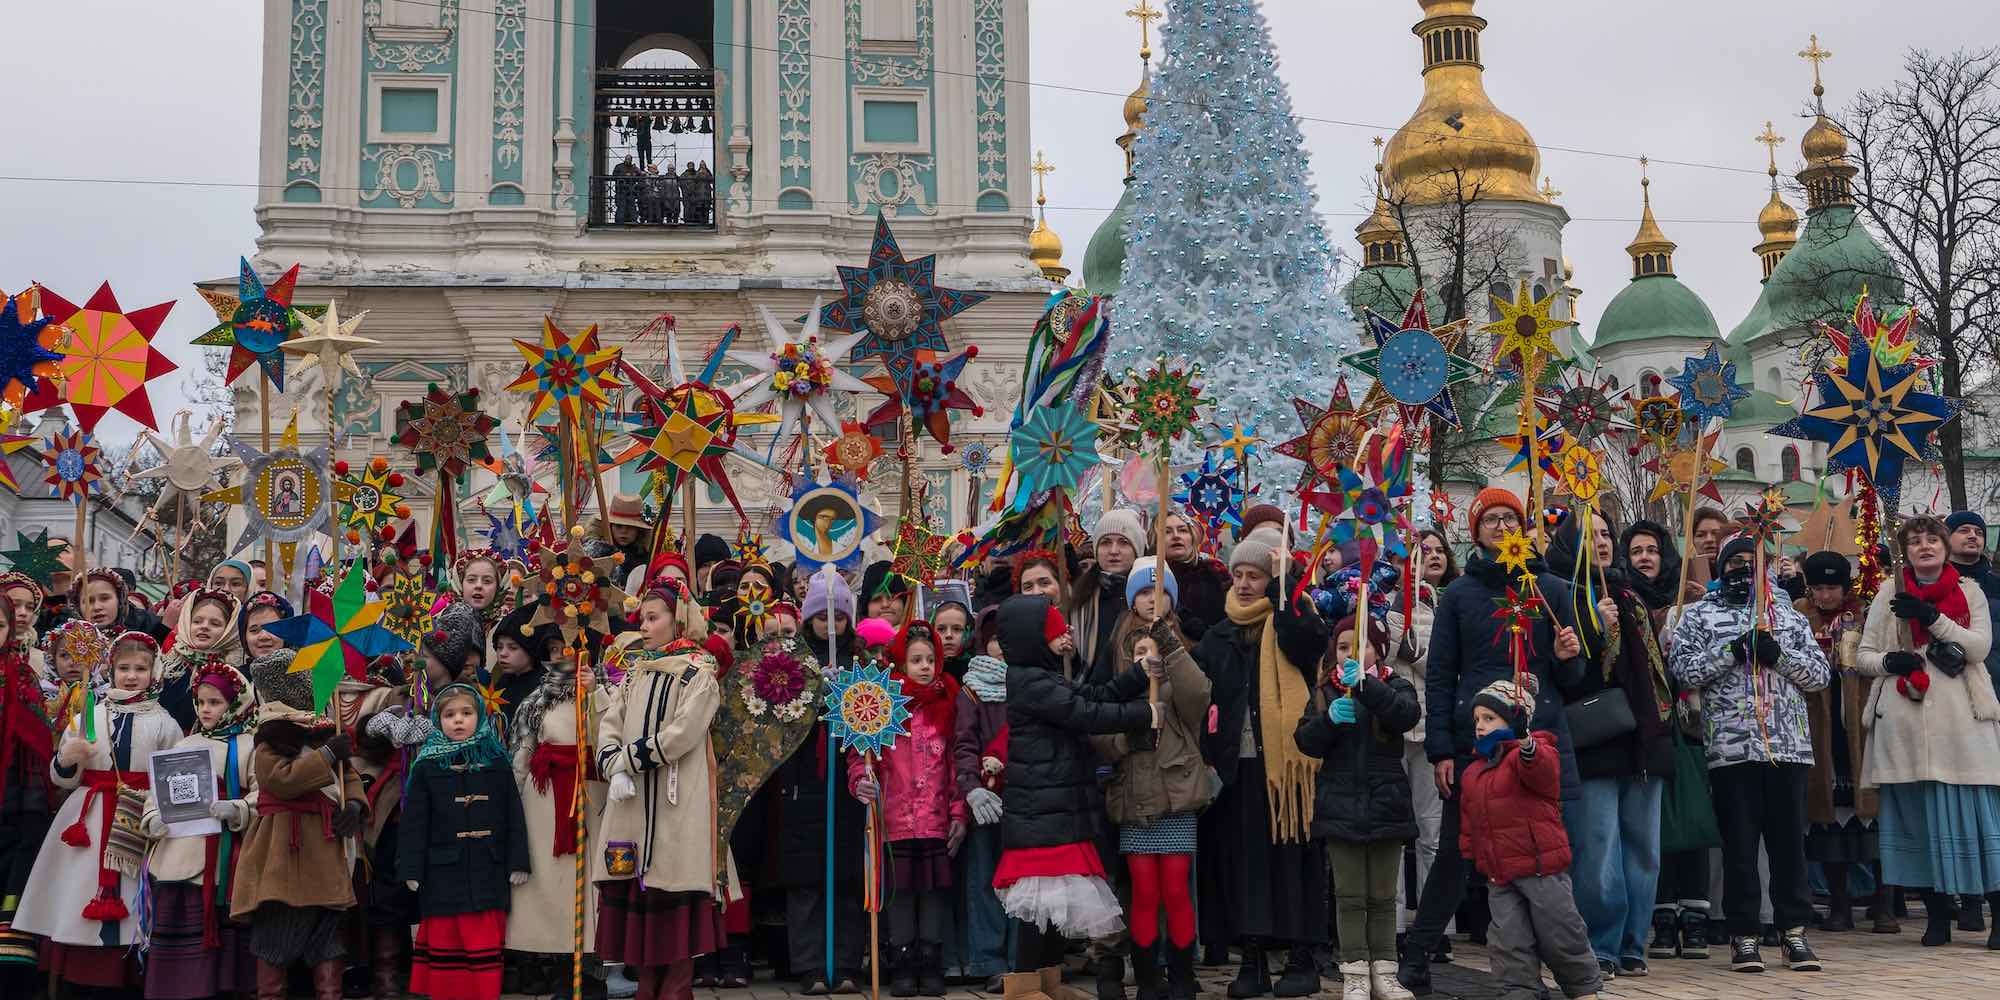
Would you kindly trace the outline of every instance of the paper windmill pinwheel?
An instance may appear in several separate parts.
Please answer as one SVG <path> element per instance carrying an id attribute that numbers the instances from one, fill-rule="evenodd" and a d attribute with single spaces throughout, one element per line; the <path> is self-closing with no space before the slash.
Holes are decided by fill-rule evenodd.
<path id="1" fill-rule="evenodd" d="M 1897 498 L 1905 461 L 1927 461 L 1936 453 L 1930 435 L 1957 415 L 1960 406 L 1951 399 L 1919 390 L 1923 373 L 1913 364 L 1885 367 L 1878 352 L 1860 337 L 1852 338 L 1845 371 L 1818 372 L 1811 376 L 1819 394 L 1819 405 L 1772 429 L 1772 434 L 1828 443 L 1828 471 L 1858 469 L 1884 498 Z"/>
<path id="2" fill-rule="evenodd" d="M 1142 441 L 1162 450 L 1195 428 L 1200 418 L 1200 408 L 1213 405 L 1213 400 L 1203 398 L 1197 382 L 1201 376 L 1201 366 L 1171 364 L 1163 354 L 1143 373 L 1128 369 L 1122 384 L 1122 395 L 1139 439 L 1131 443 L 1136 447 Z"/>
<path id="3" fill-rule="evenodd" d="M 1403 425 L 1395 425 L 1387 434 L 1370 436 L 1357 453 L 1355 464 L 1340 467 L 1332 505 L 1325 493 L 1307 493 L 1305 500 L 1322 511 L 1336 515 L 1330 538 L 1336 543 L 1358 542 L 1364 567 L 1384 552 L 1401 559 L 1409 553 L 1402 537 L 1408 528 L 1393 502 L 1409 495 L 1411 487 L 1410 453 Z"/>
<path id="4" fill-rule="evenodd" d="M 1073 490 L 1084 474 L 1100 461 L 1096 445 L 1098 426 L 1072 404 L 1063 403 L 1037 409 L 1010 436 L 1010 462 L 1017 481 L 1010 510 L 1027 511 L 1038 495 L 1050 490 Z"/>
<path id="5" fill-rule="evenodd" d="M 82 429 L 93 432 L 105 413 L 115 408 L 148 429 L 158 429 L 146 383 L 176 370 L 177 366 L 153 346 L 152 341 L 174 303 L 170 301 L 125 314 L 107 282 L 102 285 L 82 307 L 75 306 L 46 289 L 41 290 L 44 312 L 54 323 L 68 328 L 70 334 L 62 348 L 66 355 L 57 364 L 61 385 L 45 380 L 22 402 L 22 412 L 37 412 L 66 402 L 70 404 Z"/>
<path id="6" fill-rule="evenodd" d="M 1648 495 L 1649 503 L 1676 493 L 1698 493 L 1720 503 L 1722 498 L 1714 479 L 1715 474 L 1728 468 L 1727 463 L 1711 457 L 1722 432 L 1718 429 L 1692 445 L 1678 446 L 1654 456 L 1642 468 L 1658 477 Z"/>
<path id="7" fill-rule="evenodd" d="M 359 475 L 352 475 L 344 461 L 335 464 L 334 473 L 346 487 L 349 495 L 341 502 L 339 514 L 342 525 L 350 530 L 350 541 L 358 543 L 362 537 L 377 535 L 392 529 L 392 522 L 411 515 L 404 497 L 397 493 L 404 485 L 403 474 L 391 470 L 387 458 L 376 456 L 369 460 Z"/>
<path id="8" fill-rule="evenodd" d="M 316 533 L 329 530 L 333 504 L 348 501 L 347 486 L 333 479 L 326 444 L 307 452 L 300 449 L 296 416 L 284 428 L 278 448 L 266 454 L 233 434 L 228 441 L 244 469 L 244 481 L 204 495 L 202 501 L 242 506 L 246 524 L 230 555 L 248 548 L 254 541 L 267 540 L 277 543 L 284 578 L 291 579 L 299 543 Z"/>
<path id="9" fill-rule="evenodd" d="M 1240 467 L 1231 462 L 1218 463 L 1214 452 L 1204 452 L 1201 468 L 1180 474 L 1181 490 L 1170 499 L 1197 515 L 1212 527 L 1226 525 L 1236 529 L 1242 527 L 1241 514 L 1247 495 L 1238 485 Z"/>
<path id="10" fill-rule="evenodd" d="M 1461 338 L 1462 322 L 1431 330 L 1423 293 L 1419 289 L 1399 323 L 1364 309 L 1364 317 L 1377 346 L 1342 358 L 1343 363 L 1376 379 L 1379 390 L 1408 412 L 1420 410 L 1429 412 L 1452 428 L 1461 426 L 1450 388 L 1475 376 L 1478 367 L 1453 349 Z"/>
<path id="11" fill-rule="evenodd" d="M 824 702 L 832 738 L 838 741 L 842 750 L 878 758 L 884 750 L 893 748 L 897 739 L 909 735 L 907 725 L 911 714 L 906 706 L 910 698 L 902 693 L 902 684 L 878 663 L 872 662 L 864 666 L 840 671 L 830 681 Z"/>
<path id="12" fill-rule="evenodd" d="M 480 409 L 478 388 L 469 388 L 455 394 L 431 383 L 423 399 L 401 402 L 396 412 L 396 441 L 414 454 L 420 475 L 438 471 L 441 479 L 455 479 L 464 475 L 468 464 L 486 460 L 490 455 L 487 439 L 497 425 L 495 419 Z"/>
<path id="13" fill-rule="evenodd" d="M 825 458 L 830 467 L 858 481 L 867 479 L 874 461 L 882 456 L 883 450 L 880 441 L 872 435 L 860 424 L 852 422 L 841 422 L 841 434 L 825 447 Z"/>
<path id="14" fill-rule="evenodd" d="M 367 663 L 376 657 L 411 649 L 413 644 L 383 626 L 384 604 L 369 599 L 366 588 L 367 573 L 357 567 L 349 571 L 330 595 L 314 590 L 307 593 L 307 613 L 267 624 L 264 628 L 297 652 L 288 671 L 293 673 L 310 672 L 316 706 L 325 707 L 342 678 L 363 679 Z"/>
<path id="15" fill-rule="evenodd" d="M 583 423 L 588 415 L 609 405 L 608 391 L 624 387 L 616 372 L 621 355 L 620 348 L 599 346 L 597 325 L 591 324 L 572 337 L 556 326 L 552 318 L 545 316 L 541 341 L 514 340 L 514 344 L 526 362 L 522 372 L 507 390 L 534 393 L 526 421 L 534 422 L 551 409 L 557 409 L 565 421 L 573 425 Z"/>
<path id="16" fill-rule="evenodd" d="M 1576 365 L 1565 369 L 1556 384 L 1537 396 L 1536 405 L 1571 440 L 1593 445 L 1605 434 L 1632 429 L 1633 423 L 1625 416 L 1630 387 L 1614 388 L 1615 379 L 1602 369 L 1587 373 Z"/>
<path id="17" fill-rule="evenodd" d="M 1545 359 L 1561 356 L 1553 337 L 1556 331 L 1577 325 L 1574 320 L 1557 320 L 1550 316 L 1551 307 L 1561 293 L 1553 292 L 1539 300 L 1533 297 L 1528 280 L 1523 277 L 1513 300 L 1489 296 L 1500 318 L 1481 327 L 1482 332 L 1499 336 L 1493 359 L 1500 362 L 1513 361 L 1524 371 L 1537 371 Z"/>
<path id="18" fill-rule="evenodd" d="M 880 356 L 898 386 L 908 386 L 918 351 L 946 352 L 950 350 L 940 323 L 989 298 L 986 294 L 938 287 L 935 280 L 935 255 L 905 261 L 884 215 L 879 213 L 868 263 L 863 267 L 836 266 L 843 295 L 822 307 L 816 301 L 809 327 L 859 335 L 841 342 L 852 347 L 849 360 L 859 363 Z M 830 349 L 835 358 L 847 353 L 848 348 Z"/>
<path id="19" fill-rule="evenodd" d="M 614 559 L 588 556 L 581 544 L 583 530 L 580 524 L 572 529 L 567 540 L 555 546 L 544 546 L 541 551 L 542 566 L 534 578 L 536 595 L 542 600 L 530 624 L 537 627 L 553 624 L 560 630 L 565 646 L 574 646 L 584 630 L 601 637 L 609 635 L 609 614 L 614 610 L 625 614 L 626 593 L 611 581 L 623 571 Z"/>
<path id="20" fill-rule="evenodd" d="M 1691 418 L 1699 425 L 1713 419 L 1728 419 L 1737 402 L 1750 396 L 1750 389 L 1737 383 L 1735 364 L 1720 357 L 1720 342 L 1709 343 L 1706 354 L 1685 359 L 1682 370 L 1666 380 L 1679 390 L 1678 405 L 1685 417 Z"/>
<path id="21" fill-rule="evenodd" d="M 1331 400 L 1325 409 L 1295 397 L 1292 402 L 1303 429 L 1300 435 L 1275 446 L 1276 453 L 1298 460 L 1305 465 L 1299 485 L 1300 490 L 1309 490 L 1319 484 L 1337 484 L 1339 468 L 1352 462 L 1362 429 L 1344 376 L 1337 379 Z"/>
<path id="22" fill-rule="evenodd" d="M 337 303 L 329 303 L 322 315 L 317 317 L 304 313 L 299 314 L 301 335 L 285 341 L 279 346 L 282 351 L 299 356 L 300 360 L 297 371 L 301 375 L 317 366 L 322 372 L 321 378 L 330 389 L 339 385 L 343 372 L 358 379 L 362 375 L 358 365 L 351 355 L 358 350 L 378 345 L 379 341 L 358 336 L 354 332 L 367 315 L 366 311 L 343 321 L 339 315 Z"/>
<path id="23" fill-rule="evenodd" d="M 889 398 L 865 419 L 864 423 L 869 429 L 898 425 L 907 409 L 911 420 L 938 441 L 944 453 L 952 453 L 950 410 L 969 410 L 975 418 L 985 412 L 956 383 L 966 364 L 978 354 L 977 346 L 969 346 L 957 354 L 943 358 L 931 351 L 914 351 L 903 381 L 888 375 L 871 375 L 862 380 Z"/>
<path id="24" fill-rule="evenodd" d="M 858 333 L 823 344 L 819 337 L 822 311 L 817 302 L 796 339 L 767 307 L 758 307 L 771 347 L 769 351 L 729 350 L 728 358 L 754 369 L 759 373 L 727 390 L 739 408 L 750 410 L 775 402 L 782 419 L 770 447 L 774 453 L 779 443 L 806 432 L 808 417 L 817 423 L 819 433 L 831 435 L 841 424 L 833 403 L 836 392 L 867 392 L 871 386 L 840 368 L 838 360 L 867 335 Z"/>
<path id="25" fill-rule="evenodd" d="M 779 520 L 779 535 L 796 549 L 798 569 L 808 573 L 817 572 L 821 566 L 830 563 L 838 570 L 853 570 L 861 564 L 863 543 L 881 526 L 880 515 L 863 503 L 853 480 L 839 478 L 830 483 L 802 480 L 792 494 L 790 509 Z"/>
<path id="26" fill-rule="evenodd" d="M 1913 355 L 1918 341 L 1914 332 L 1915 310 L 1907 307 L 1890 323 L 1884 325 L 1872 310 L 1868 289 L 1865 284 L 1854 302 L 1849 322 L 1856 332 L 1852 335 L 1863 341 L 1878 357 L 1882 366 L 1888 368 L 1909 364 L 1922 371 L 1936 364 L 1936 358 Z M 1823 321 L 1815 321 L 1815 329 L 1830 340 L 1839 356 L 1846 357 L 1851 351 L 1851 339 L 1849 334 Z"/>
<path id="27" fill-rule="evenodd" d="M 33 579 L 45 589 L 51 588 L 54 575 L 68 569 L 60 556 L 69 549 L 69 542 L 49 542 L 49 528 L 43 527 L 37 537 L 31 539 L 28 534 L 17 530 L 17 547 L 12 550 L 0 550 L 0 556 L 7 559 L 11 568 Z"/>
<path id="28" fill-rule="evenodd" d="M 86 431 L 79 430 L 66 435 L 59 433 L 53 435 L 43 451 L 49 470 L 45 481 L 51 488 L 52 493 L 61 499 L 81 504 L 93 487 L 102 477 L 100 448 L 91 441 L 91 435 Z"/>
<path id="29" fill-rule="evenodd" d="M 300 313 L 291 305 L 300 268 L 296 263 L 268 287 L 262 282 L 246 258 L 239 258 L 239 285 L 235 294 L 200 287 L 196 289 L 216 314 L 217 324 L 192 342 L 199 346 L 229 347 L 230 351 L 224 384 L 232 384 L 255 363 L 278 391 L 285 389 L 285 353 L 281 347 L 294 337 L 300 325 Z"/>
<path id="30" fill-rule="evenodd" d="M 68 329 L 44 316 L 35 318 L 40 289 L 32 287 L 12 297 L 0 293 L 0 397 L 17 410 L 24 405 L 24 400 L 60 374 L 64 356 L 60 351 L 62 341 L 68 334 Z"/>
<path id="31" fill-rule="evenodd" d="M 153 509 L 160 510 L 168 503 L 183 495 L 198 496 L 222 487 L 221 473 L 238 465 L 238 458 L 228 455 L 218 456 L 211 453 L 224 433 L 224 422 L 219 416 L 213 420 L 199 441 L 195 440 L 191 427 L 191 414 L 182 411 L 170 422 L 176 439 L 171 443 L 154 431 L 142 430 L 143 437 L 160 456 L 160 464 L 133 474 L 133 481 L 161 479 L 165 485 Z"/>

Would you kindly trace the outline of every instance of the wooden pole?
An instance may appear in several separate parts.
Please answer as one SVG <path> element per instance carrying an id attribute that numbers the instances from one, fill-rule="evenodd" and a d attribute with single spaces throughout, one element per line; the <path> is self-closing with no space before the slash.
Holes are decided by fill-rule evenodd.
<path id="1" fill-rule="evenodd" d="M 696 481 L 691 474 L 683 484 L 682 510 L 683 528 L 682 550 L 690 562 L 692 569 L 694 556 L 693 547 L 697 529 L 696 492 Z"/>
<path id="2" fill-rule="evenodd" d="M 1684 515 L 1682 542 L 1683 551 L 1673 616 L 1677 619 L 1684 602 L 1690 567 L 1697 557 L 1692 533 L 1694 529 L 1695 514 L 1700 480 L 1706 471 L 1707 451 L 1707 440 L 1704 433 L 1706 420 L 1696 422 L 1696 455 L 1687 486 L 1687 502 Z"/>
<path id="3" fill-rule="evenodd" d="M 334 499 L 334 491 L 332 482 L 325 482 L 324 502 L 328 511 L 327 532 L 331 539 L 331 558 L 327 565 L 334 568 L 322 571 L 331 575 L 339 566 L 342 556 L 342 534 L 337 522 L 337 509 Z M 326 390 L 326 416 L 327 452 L 331 460 L 338 460 L 335 450 L 337 439 L 335 424 L 336 377 L 340 373 L 330 370 L 323 373 Z"/>
<path id="4" fill-rule="evenodd" d="M 587 762 L 592 756 L 587 724 L 586 700 L 590 697 L 589 649 L 587 643 L 579 641 L 572 651 L 577 665 L 574 704 L 577 757 L 575 765 L 574 791 L 571 804 L 575 831 L 571 973 L 572 1000 L 582 1000 L 582 982 L 585 948 L 584 937 L 588 849 L 587 830 Z"/>
<path id="5" fill-rule="evenodd" d="M 175 547 L 170 553 L 170 562 L 169 583 L 170 587 L 179 581 L 179 565 L 181 548 L 185 546 L 187 501 L 185 492 L 176 490 L 176 521 Z"/>
<path id="6" fill-rule="evenodd" d="M 258 379 L 259 389 L 261 439 L 260 446 L 265 453 L 272 451 L 270 384 L 269 380 L 261 377 Z M 267 575 L 275 573 L 277 565 L 274 542 L 266 536 L 263 547 L 264 553 L 263 560 L 267 568 Z M 255 488 L 255 483 L 245 482 L 243 487 L 247 494 Z"/>
<path id="7" fill-rule="evenodd" d="M 1167 481 L 1169 472 L 1167 452 L 1163 447 L 1156 464 L 1157 482 L 1155 537 L 1155 569 L 1153 585 L 1154 612 L 1156 619 L 1166 617 L 1167 612 L 1164 603 L 1164 579 L 1169 570 L 1166 553 Z M 1159 680 L 1148 672 L 1148 705 L 1157 705 L 1160 699 Z M 1154 719 L 1154 729 L 1161 728 L 1161 719 L 1156 715 Z M 1108 504 L 1105 511 L 1109 512 Z"/>
<path id="8" fill-rule="evenodd" d="M 89 563 L 86 532 L 87 526 L 88 498 L 89 493 L 87 485 L 78 497 L 76 505 L 73 551 L 73 579 L 76 583 L 78 606 L 75 610 L 79 617 L 85 617 L 81 605 L 84 599 L 84 579 Z"/>
<path id="9" fill-rule="evenodd" d="M 871 1000 L 881 1000 L 880 980 L 879 913 L 881 900 L 878 894 L 868 909 L 869 917 Z M 868 854 L 874 866 L 878 866 L 883 862 L 880 853 L 876 850 L 879 833 L 880 795 L 879 780 L 875 779 L 872 764 L 869 768 L 870 779 L 878 781 L 877 797 L 868 805 L 866 834 L 870 847 Z M 877 869 L 872 869 L 863 876 L 870 881 L 871 891 L 878 877 Z"/>

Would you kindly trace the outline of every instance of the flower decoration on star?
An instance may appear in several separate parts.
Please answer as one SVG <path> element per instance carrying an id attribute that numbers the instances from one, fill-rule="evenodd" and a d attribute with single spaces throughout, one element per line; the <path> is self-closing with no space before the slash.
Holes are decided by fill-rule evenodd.
<path id="1" fill-rule="evenodd" d="M 1557 320 L 1549 314 L 1560 293 L 1555 291 L 1540 299 L 1533 298 L 1528 280 L 1522 279 L 1512 300 L 1489 296 L 1499 318 L 1481 327 L 1482 332 L 1498 336 L 1494 358 L 1496 362 L 1514 361 L 1525 371 L 1537 370 L 1543 359 L 1562 356 L 1553 338 L 1554 332 L 1578 325 L 1574 320 Z"/>
<path id="2" fill-rule="evenodd" d="M 844 420 L 841 424 L 841 433 L 826 445 L 824 452 L 829 467 L 857 480 L 866 480 L 874 462 L 884 454 L 881 442 L 859 423 Z"/>
<path id="3" fill-rule="evenodd" d="M 1958 415 L 1964 403 L 1920 390 L 1924 376 L 1915 364 L 1884 367 L 1880 353 L 1859 337 L 1851 341 L 1845 369 L 1814 373 L 1812 378 L 1820 403 L 1770 431 L 1776 435 L 1827 443 L 1829 471 L 1852 470 L 1860 471 L 1884 498 L 1898 498 L 1906 461 L 1930 461 L 1936 452 L 1931 434 Z"/>
<path id="4" fill-rule="evenodd" d="M 1099 456 L 1096 446 L 1098 426 L 1075 405 L 1063 403 L 1032 410 L 1024 424 L 1012 431 L 1010 441 L 1010 461 L 1017 480 L 1011 507 L 1014 511 L 1025 512 L 1039 494 L 1052 490 L 1073 490 L 1086 472 L 1098 464 Z"/>
<path id="5" fill-rule="evenodd" d="M 959 449 L 959 459 L 961 467 L 975 478 L 982 477 L 990 465 L 992 458 L 992 448 L 983 441 L 974 441 L 968 443 Z"/>
<path id="6" fill-rule="evenodd" d="M 889 375 L 871 375 L 862 380 L 889 398 L 867 417 L 864 423 L 871 430 L 885 426 L 898 426 L 907 411 L 910 420 L 927 431 L 940 445 L 945 454 L 952 452 L 950 411 L 968 411 L 976 418 L 984 412 L 957 383 L 967 363 L 978 354 L 977 346 L 969 346 L 957 354 L 943 357 L 936 352 L 919 350 L 913 353 L 903 381 Z"/>
<path id="7" fill-rule="evenodd" d="M 1337 483 L 1339 468 L 1352 462 L 1363 427 L 1354 408 L 1345 378 L 1340 376 L 1336 381 L 1332 397 L 1328 405 L 1322 408 L 1303 399 L 1294 398 L 1292 402 L 1303 429 L 1300 435 L 1274 446 L 1277 453 L 1304 463 L 1299 489 L 1308 490 L 1316 485 Z"/>
<path id="8" fill-rule="evenodd" d="M 772 646 L 758 659 L 742 682 L 741 694 L 750 715 L 759 718 L 771 715 L 783 721 L 795 721 L 803 718 L 812 710 L 815 694 L 812 669 L 798 658 L 779 646 Z"/>
<path id="9" fill-rule="evenodd" d="M 1529 576 L 1529 562 L 1535 555 L 1532 543 L 1520 529 L 1511 529 L 1500 538 L 1494 550 L 1494 560 L 1501 567 L 1517 577 Z"/>
<path id="10" fill-rule="evenodd" d="M 70 334 L 67 328 L 44 315 L 36 317 L 41 290 L 36 286 L 13 296 L 0 295 L 0 398 L 18 411 L 25 400 L 61 375 L 61 343 Z"/>
<path id="11" fill-rule="evenodd" d="M 625 613 L 626 594 L 610 581 L 621 568 L 614 558 L 589 556 L 581 545 L 582 531 L 579 525 L 565 541 L 553 547 L 545 546 L 540 550 L 541 568 L 532 580 L 536 594 L 542 601 L 530 623 L 535 627 L 553 625 L 558 628 L 566 646 L 573 646 L 584 631 L 600 636 L 609 635 L 609 616 L 611 612 Z"/>
<path id="12" fill-rule="evenodd" d="M 1365 309 L 1364 318 L 1377 346 L 1343 357 L 1343 363 L 1375 379 L 1377 389 L 1409 413 L 1425 410 L 1451 428 L 1461 424 L 1450 389 L 1476 376 L 1478 366 L 1455 350 L 1462 337 L 1462 322 L 1435 330 L 1430 327 L 1423 291 L 1417 291 L 1399 323 Z"/>
<path id="13" fill-rule="evenodd" d="M 178 369 L 152 342 L 174 303 L 170 301 L 128 313 L 123 310 L 107 281 L 80 308 L 45 289 L 40 290 L 43 308 L 51 322 L 68 329 L 63 358 L 57 363 L 58 379 L 41 381 L 20 405 L 23 413 L 44 410 L 66 402 L 71 405 L 81 429 L 92 433 L 105 414 L 114 408 L 149 429 L 159 429 L 148 390 L 148 383 Z"/>
<path id="14" fill-rule="evenodd" d="M 616 373 L 621 353 L 619 348 L 600 346 L 596 324 L 591 324 L 572 336 L 558 327 L 551 317 L 545 316 L 540 341 L 513 340 L 526 365 L 508 389 L 533 394 L 526 421 L 534 422 L 553 408 L 571 425 L 584 423 L 588 415 L 609 406 L 608 392 L 625 386 Z"/>
<path id="15" fill-rule="evenodd" d="M 755 374 L 727 390 L 738 408 L 751 411 L 774 403 L 781 419 L 770 448 L 774 453 L 780 443 L 814 428 L 822 435 L 831 435 L 842 425 L 835 407 L 836 394 L 868 392 L 871 386 L 840 367 L 839 360 L 867 335 L 857 332 L 826 343 L 820 339 L 822 311 L 817 300 L 797 337 L 766 307 L 758 307 L 771 347 L 767 350 L 730 350 L 727 357 L 754 370 Z"/>
<path id="16" fill-rule="evenodd" d="M 54 495 L 63 500 L 81 504 L 93 488 L 103 489 L 95 485 L 102 479 L 101 450 L 92 440 L 89 432 L 78 430 L 66 435 L 59 433 L 52 436 L 43 450 L 48 469 L 45 481 Z"/>
<path id="17" fill-rule="evenodd" d="M 1735 405 L 1752 394 L 1750 389 L 1736 382 L 1736 364 L 1720 357 L 1720 343 L 1711 343 L 1705 354 L 1685 359 L 1681 371 L 1666 380 L 1678 390 L 1678 405 L 1685 417 L 1693 419 L 1698 426 L 1710 420 L 1720 419 L 1725 420 L 1732 415 Z"/>
<path id="18" fill-rule="evenodd" d="M 898 738 L 908 736 L 908 724 L 911 714 L 907 706 L 910 698 L 902 693 L 902 684 L 879 663 L 871 662 L 864 666 L 840 671 L 830 680 L 823 702 L 831 727 L 831 735 L 844 751 L 855 752 L 867 757 L 879 757 L 886 750 L 893 748 Z"/>
<path id="19" fill-rule="evenodd" d="M 267 287 L 245 258 L 239 258 L 239 282 L 235 294 L 197 286 L 197 291 L 214 312 L 218 323 L 191 343 L 199 346 L 228 347 L 230 352 L 224 382 L 231 385 L 254 364 L 281 393 L 285 387 L 285 353 L 282 346 L 296 336 L 302 323 L 292 303 L 300 266 L 295 264 Z"/>
<path id="20" fill-rule="evenodd" d="M 950 350 L 941 323 L 988 298 L 987 294 L 939 287 L 935 279 L 935 255 L 905 260 L 884 214 L 879 213 L 870 252 L 865 266 L 837 266 L 842 295 L 828 304 L 814 306 L 815 325 L 830 331 L 859 335 L 846 341 L 850 345 L 832 353 L 858 363 L 879 356 L 898 386 L 909 384 L 918 351 L 945 352 Z"/>

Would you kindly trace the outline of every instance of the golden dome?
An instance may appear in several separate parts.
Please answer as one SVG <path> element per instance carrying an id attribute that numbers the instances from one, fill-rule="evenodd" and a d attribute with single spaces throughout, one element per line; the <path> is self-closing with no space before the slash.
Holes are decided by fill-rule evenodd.
<path id="1" fill-rule="evenodd" d="M 1801 150 L 1810 165 L 1845 159 L 1848 151 L 1848 141 L 1840 129 L 1824 115 L 1820 115 L 1815 122 L 1805 133 L 1801 141 Z"/>
<path id="2" fill-rule="evenodd" d="M 1769 201 L 1758 216 L 1758 228 L 1767 242 L 1795 238 L 1799 222 L 1799 213 L 1785 202 L 1775 187 Z"/>
<path id="3" fill-rule="evenodd" d="M 1648 163 L 1647 159 L 1642 157 L 1642 219 L 1637 233 L 1626 249 L 1634 262 L 1634 277 L 1673 274 L 1672 255 L 1678 245 L 1668 238 L 1660 228 L 1650 206 L 1650 180 L 1643 173 Z"/>
<path id="4" fill-rule="evenodd" d="M 1063 245 L 1056 233 L 1047 226 L 1045 219 L 1039 219 L 1031 232 L 1029 239 L 1029 260 L 1050 280 L 1060 283 L 1065 280 L 1070 272 L 1062 265 Z"/>
<path id="5" fill-rule="evenodd" d="M 1483 88 L 1483 68 L 1479 58 L 1479 33 L 1488 23 L 1473 13 L 1474 0 L 1418 0 L 1426 16 L 1412 30 L 1423 40 L 1425 89 L 1420 105 L 1389 143 L 1385 160 L 1387 184 L 1417 202 L 1446 201 L 1477 191 L 1478 198 L 1543 204 L 1547 201 L 1537 188 L 1540 163 L 1539 150 L 1524 125 L 1495 107 Z"/>
<path id="6" fill-rule="evenodd" d="M 1143 120 L 1148 108 L 1148 100 L 1150 96 L 1150 72 L 1143 72 L 1141 83 L 1125 100 L 1122 111 L 1124 120 L 1130 132 L 1135 134 L 1143 125 Z"/>

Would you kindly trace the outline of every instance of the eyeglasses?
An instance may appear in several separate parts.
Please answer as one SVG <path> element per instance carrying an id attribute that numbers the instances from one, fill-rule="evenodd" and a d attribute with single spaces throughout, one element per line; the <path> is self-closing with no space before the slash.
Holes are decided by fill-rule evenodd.
<path id="1" fill-rule="evenodd" d="M 1518 527 L 1521 523 L 1521 517 L 1509 510 L 1501 510 L 1488 513 L 1482 516 L 1479 522 L 1482 527 L 1506 527 L 1511 526 Z"/>

